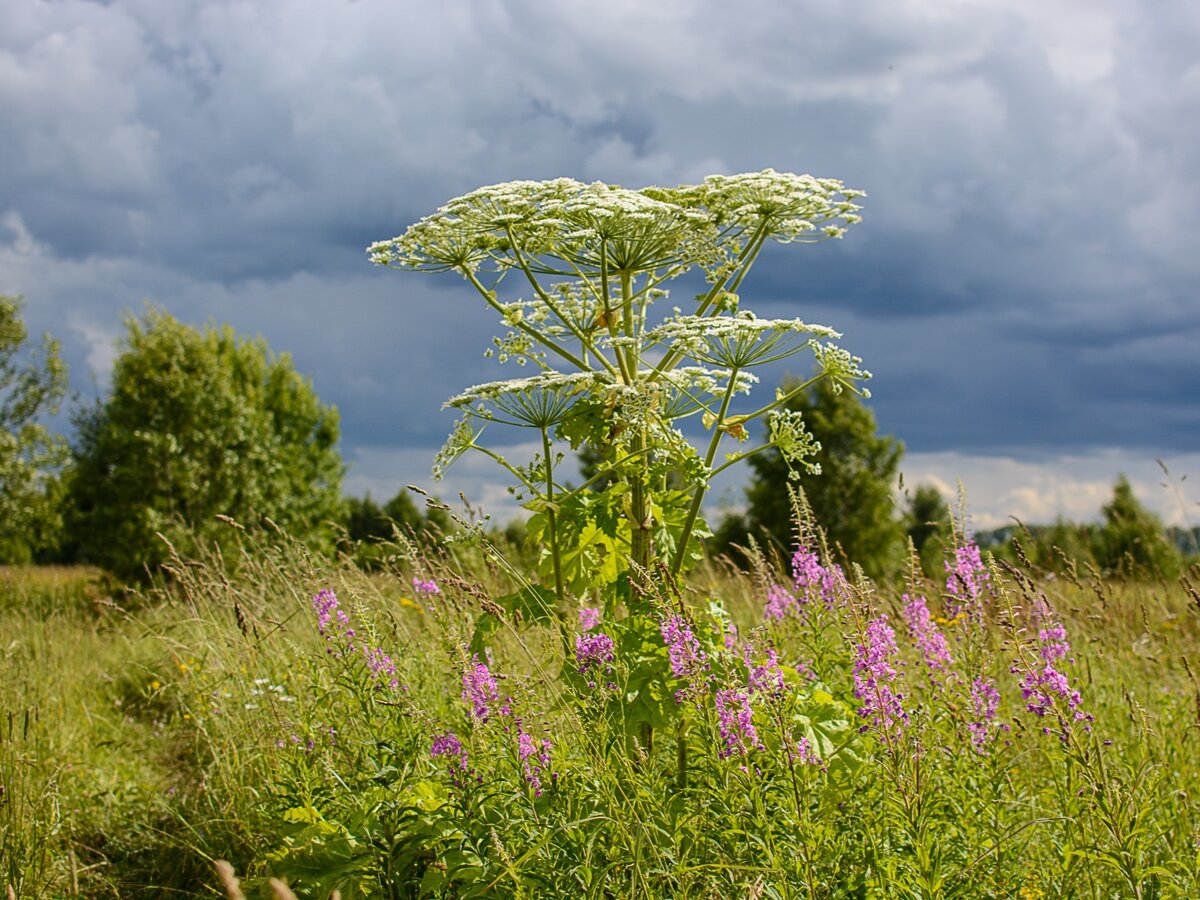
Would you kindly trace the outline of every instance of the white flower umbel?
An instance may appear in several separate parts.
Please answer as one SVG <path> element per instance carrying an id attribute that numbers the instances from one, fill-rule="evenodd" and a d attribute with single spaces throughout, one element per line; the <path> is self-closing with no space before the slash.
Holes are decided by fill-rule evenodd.
<path id="1" fill-rule="evenodd" d="M 677 353 L 703 363 L 731 369 L 741 369 L 766 364 L 788 357 L 813 344 L 817 338 L 839 338 L 841 334 L 825 326 L 808 324 L 798 319 L 761 319 L 746 310 L 733 316 L 716 317 L 683 315 L 669 319 L 646 334 L 647 344 L 669 344 Z"/>
<path id="2" fill-rule="evenodd" d="M 598 373 L 570 373 L 545 372 L 526 378 L 492 382 L 474 386 L 446 401 L 443 408 L 457 408 L 479 418 L 519 427 L 550 429 L 560 423 L 579 396 L 595 386 L 605 383 L 604 377 Z"/>

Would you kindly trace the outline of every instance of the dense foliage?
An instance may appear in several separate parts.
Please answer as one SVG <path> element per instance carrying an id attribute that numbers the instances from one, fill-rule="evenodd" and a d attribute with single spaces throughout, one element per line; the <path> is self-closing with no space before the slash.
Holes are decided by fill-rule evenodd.
<path id="1" fill-rule="evenodd" d="M 36 552 L 49 550 L 55 545 L 61 523 L 56 474 L 68 454 L 65 440 L 48 429 L 41 417 L 56 413 L 67 388 L 67 369 L 60 356 L 58 343 L 47 334 L 43 339 L 39 354 L 30 350 L 19 299 L 0 295 L 0 562 L 27 562 Z"/>
<path id="2" fill-rule="evenodd" d="M 186 552 L 230 533 L 215 520 L 219 514 L 253 524 L 265 516 L 305 542 L 330 543 L 333 524 L 342 518 L 341 480 L 343 467 L 337 451 L 338 421 L 336 410 L 320 403 L 310 383 L 295 372 L 289 355 L 273 355 L 263 341 L 242 339 L 227 327 L 193 328 L 158 310 L 149 310 L 143 319 L 129 318 L 123 348 L 113 370 L 110 396 L 80 416 L 69 495 L 69 535 L 80 557 L 128 578 L 158 566 L 170 553 L 165 538 Z"/>
<path id="3" fill-rule="evenodd" d="M 721 524 L 717 549 L 727 551 L 732 544 L 745 545 L 747 535 L 768 539 L 784 551 L 793 544 L 794 503 L 789 495 L 789 483 L 800 487 L 815 520 L 824 531 L 836 557 L 844 563 L 853 559 L 873 578 L 896 570 L 903 553 L 904 530 L 892 495 L 904 446 L 894 437 L 878 435 L 875 416 L 854 391 L 839 390 L 837 384 L 823 379 L 805 393 L 792 392 L 798 381 L 790 379 L 779 389 L 790 397 L 785 406 L 800 415 L 806 427 L 820 447 L 811 457 L 819 470 L 793 473 L 794 466 L 773 448 L 748 460 L 753 473 L 746 491 L 747 512 Z"/>
<path id="4" fill-rule="evenodd" d="M 565 648 L 553 628 L 506 618 L 487 655 L 473 656 L 466 639 L 514 583 L 487 549 L 454 544 L 426 558 L 398 543 L 390 556 L 408 561 L 377 575 L 308 557 L 301 547 L 245 545 L 249 565 L 232 575 L 216 557 L 171 564 L 176 584 L 132 616 L 116 611 L 93 576 L 48 571 L 0 576 L 0 623 L 12 641 L 0 694 L 9 715 L 0 744 L 0 876 L 19 897 L 212 896 L 211 858 L 231 859 L 249 896 L 264 896 L 267 874 L 286 879 L 301 897 L 509 897 L 1191 897 L 1200 890 L 1194 841 L 1200 832 L 1200 772 L 1193 746 L 1196 688 L 1187 660 L 1200 658 L 1195 571 L 1181 588 L 1047 578 L 1041 569 L 989 569 L 968 544 L 950 549 L 946 577 L 873 593 L 844 580 L 830 562 L 803 549 L 788 572 L 696 573 L 685 596 L 655 598 L 662 618 L 650 633 L 585 606 Z M 663 656 L 670 672 L 654 693 L 684 713 L 686 754 L 673 742 L 628 746 L 621 710 L 647 656 Z"/>
<path id="5" fill-rule="evenodd" d="M 1200 530 L 1165 529 L 1160 518 L 1148 510 L 1135 496 L 1127 478 L 1122 474 L 1114 484 L 1111 500 L 1101 508 L 1102 522 L 1077 523 L 1061 520 L 1049 525 L 1023 524 L 1008 526 L 981 535 L 981 541 L 1001 557 L 1011 562 L 1018 561 L 1011 544 L 1013 537 L 1019 537 L 1030 560 L 1050 571 L 1071 573 L 1085 571 L 1110 577 L 1133 579 L 1161 578 L 1174 579 L 1183 568 L 1185 556 L 1196 555 L 1200 547 Z"/>
<path id="6" fill-rule="evenodd" d="M 415 539 L 427 546 L 452 533 L 455 527 L 451 518 L 442 505 L 436 501 L 429 501 L 423 514 L 407 488 L 402 488 L 394 497 L 381 506 L 369 493 L 362 497 L 347 497 L 342 550 L 352 554 L 360 565 L 370 568 L 379 565 L 385 553 L 384 545 L 389 544 L 397 532 Z"/>

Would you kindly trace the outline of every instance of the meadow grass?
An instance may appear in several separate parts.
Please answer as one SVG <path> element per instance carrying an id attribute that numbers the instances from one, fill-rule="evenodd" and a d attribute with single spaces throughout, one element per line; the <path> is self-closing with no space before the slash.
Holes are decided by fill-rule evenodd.
<path id="1" fill-rule="evenodd" d="M 884 586 L 838 577 L 814 555 L 799 556 L 793 573 L 762 563 L 746 573 L 713 563 L 693 575 L 682 597 L 651 591 L 663 626 L 651 632 L 623 632 L 620 614 L 589 613 L 577 627 L 520 621 L 494 602 L 524 583 L 502 557 L 452 543 L 423 555 L 404 541 L 390 547 L 381 572 L 314 557 L 295 545 L 247 543 L 238 559 L 174 560 L 163 588 L 119 595 L 93 570 L 5 570 L 0 577 L 5 672 L 0 685 L 0 876 L 14 897 L 218 896 L 231 891 L 213 864 L 228 859 L 247 896 L 279 896 L 281 878 L 300 896 L 387 897 L 1192 897 L 1200 895 L 1198 847 L 1200 607 L 1186 585 L 1045 576 L 1019 568 L 974 569 L 978 592 L 912 577 Z M 671 713 L 670 727 L 631 727 L 632 710 L 652 701 Z M 669 661 L 670 676 L 658 684 L 636 683 L 643 658 Z"/>

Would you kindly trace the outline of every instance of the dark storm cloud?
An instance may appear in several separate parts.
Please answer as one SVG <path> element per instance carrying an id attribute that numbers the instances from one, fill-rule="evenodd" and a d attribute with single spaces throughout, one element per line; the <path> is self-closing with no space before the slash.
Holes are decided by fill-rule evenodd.
<path id="1" fill-rule="evenodd" d="M 842 243 L 771 249 L 742 293 L 763 314 L 797 315 L 838 328 L 876 373 L 874 404 L 882 424 L 916 449 L 1031 453 L 1121 447 L 1190 451 L 1197 431 L 1199 234 L 1200 12 L 1187 0 L 1043 3 L 1031 1 L 743 4 L 737 17 L 716 1 L 590 4 L 487 0 L 437 5 L 387 2 L 44 2 L 13 0 L 0 31 L 0 290 L 26 294 L 31 326 L 60 333 L 76 372 L 105 372 L 123 312 L 155 301 L 187 321 L 224 320 L 289 352 L 342 414 L 346 447 L 435 447 L 452 418 L 439 405 L 465 385 L 499 376 L 481 355 L 491 322 L 458 280 L 371 270 L 362 250 L 481 183 L 564 175 L 639 186 L 770 167 L 836 178 L 869 192 L 861 223 Z"/>

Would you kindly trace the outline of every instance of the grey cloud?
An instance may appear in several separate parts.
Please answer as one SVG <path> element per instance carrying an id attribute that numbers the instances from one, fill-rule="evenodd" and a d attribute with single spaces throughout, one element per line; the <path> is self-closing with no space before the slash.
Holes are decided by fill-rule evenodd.
<path id="1" fill-rule="evenodd" d="M 743 291 L 747 304 L 767 314 L 799 315 L 837 327 L 877 374 L 874 403 L 882 424 L 920 450 L 1020 451 L 1114 445 L 1187 450 L 1197 432 L 1196 284 L 1200 282 L 1200 170 L 1193 151 L 1200 141 L 1200 15 L 1187 0 L 1050 4 L 1015 0 L 959 5 L 923 0 L 847 4 L 750 2 L 735 17 L 714 0 L 580 4 L 524 0 L 446 3 L 182 2 L 119 0 L 108 5 L 67 1 L 9 4 L 0 50 L 0 290 L 26 294 L 31 326 L 59 331 L 77 372 L 106 363 L 102 336 L 120 332 L 120 313 L 154 301 L 191 322 L 217 318 L 292 352 L 325 399 L 341 407 L 347 446 L 436 446 L 452 418 L 439 404 L 463 386 L 497 376 L 481 355 L 491 321 L 451 275 L 440 279 L 371 270 L 362 250 L 481 183 L 563 175 L 635 185 L 694 181 L 709 173 L 775 168 L 810 172 L 868 190 L 863 221 L 841 242 L 805 248 L 771 248 Z"/>

